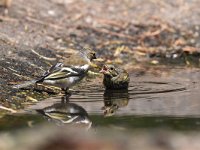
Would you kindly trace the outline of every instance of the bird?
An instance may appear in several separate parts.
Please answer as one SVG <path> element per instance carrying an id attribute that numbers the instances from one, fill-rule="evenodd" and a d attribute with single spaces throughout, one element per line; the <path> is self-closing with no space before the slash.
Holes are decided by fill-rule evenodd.
<path id="1" fill-rule="evenodd" d="M 91 119 L 90 121 L 89 116 L 88 114 L 84 108 L 74 103 L 68 102 L 69 103 L 58 102 L 60 103 L 56 103 L 50 106 L 46 107 L 42 109 L 36 109 L 36 113 L 37 112 L 45 117 L 50 122 L 52 122 L 56 124 L 57 125 L 62 126 L 68 124 L 77 124 L 85 126 L 85 124 L 87 129 L 91 128 L 92 124 Z"/>
<path id="2" fill-rule="evenodd" d="M 87 62 L 86 64 L 79 66 L 66 66 L 62 63 L 57 63 L 54 65 L 50 67 L 50 69 L 45 72 L 42 76 L 37 79 L 31 80 L 18 85 L 13 86 L 13 88 L 18 89 L 24 88 L 28 86 L 40 83 L 43 83 L 49 85 L 55 86 L 60 88 L 67 93 L 68 93 L 69 88 L 70 88 L 76 84 L 84 78 L 91 67 L 96 67 L 96 65 L 91 62 L 95 59 L 96 59 L 96 53 L 93 51 L 89 49 L 84 49 L 80 51 L 80 53 L 82 56 Z"/>
<path id="3" fill-rule="evenodd" d="M 125 90 L 105 90 L 104 93 L 104 105 L 101 109 L 103 110 L 104 117 L 107 117 L 112 116 L 116 113 L 119 108 L 126 107 L 128 105 L 129 99 L 129 94 L 127 89 Z"/>
<path id="4" fill-rule="evenodd" d="M 103 82 L 104 86 L 106 89 L 117 90 L 128 89 L 128 87 L 130 80 L 129 75 L 126 70 L 119 68 L 118 68 L 113 65 L 104 65 L 100 71 L 100 73 L 103 73 L 104 75 Z"/>

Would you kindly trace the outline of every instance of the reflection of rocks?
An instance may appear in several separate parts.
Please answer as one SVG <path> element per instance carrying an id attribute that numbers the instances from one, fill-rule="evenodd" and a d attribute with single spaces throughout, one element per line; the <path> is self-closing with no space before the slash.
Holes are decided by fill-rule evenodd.
<path id="1" fill-rule="evenodd" d="M 105 90 L 104 95 L 104 107 L 103 105 L 102 109 L 104 112 L 104 116 L 110 116 L 114 115 L 117 110 L 121 107 L 124 107 L 128 105 L 129 97 L 128 90 Z"/>
<path id="2" fill-rule="evenodd" d="M 76 104 L 72 103 L 66 103 L 60 102 L 62 103 L 57 103 L 52 105 L 48 107 L 46 107 L 42 109 L 36 110 L 38 112 L 47 118 L 49 122 L 50 121 L 56 123 L 56 124 L 61 126 L 66 124 L 70 124 L 74 125 L 76 124 L 82 126 L 87 126 L 88 130 L 91 127 L 92 123 L 90 120 L 88 115 L 85 109 L 82 107 Z"/>

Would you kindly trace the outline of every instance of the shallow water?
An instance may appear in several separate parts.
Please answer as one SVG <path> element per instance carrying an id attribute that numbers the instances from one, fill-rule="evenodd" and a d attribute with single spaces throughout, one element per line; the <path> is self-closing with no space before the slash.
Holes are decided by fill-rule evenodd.
<path id="1" fill-rule="evenodd" d="M 69 123 L 84 123 L 88 118 L 92 123 L 92 127 L 108 127 L 117 128 L 125 130 L 130 129 L 136 129 L 140 128 L 144 129 L 149 128 L 168 128 L 176 130 L 193 130 L 200 129 L 200 94 L 199 92 L 200 86 L 199 82 L 200 78 L 199 70 L 194 70 L 174 69 L 168 74 L 160 76 L 149 74 L 139 76 L 135 74 L 131 74 L 131 80 L 129 88 L 127 91 L 105 91 L 100 82 L 84 83 L 84 86 L 75 89 L 67 100 L 69 101 L 70 105 L 64 104 L 60 102 L 64 99 L 63 95 L 55 96 L 39 102 L 34 105 L 31 105 L 24 110 L 14 116 L 10 115 L 7 115 L 0 119 L 0 129 L 3 130 L 19 128 L 32 125 L 43 122 L 52 122 L 56 124 L 65 124 L 67 119 L 76 118 Z M 63 111 L 59 114 L 59 118 L 40 114 L 35 111 L 37 109 L 49 110 L 49 108 L 57 110 L 53 112 L 46 112 L 51 115 Z M 60 107 L 54 108 L 55 104 L 59 104 Z M 75 109 L 77 113 L 73 113 Z M 66 108 L 61 106 L 66 105 Z M 84 111 L 88 112 L 86 115 Z"/>

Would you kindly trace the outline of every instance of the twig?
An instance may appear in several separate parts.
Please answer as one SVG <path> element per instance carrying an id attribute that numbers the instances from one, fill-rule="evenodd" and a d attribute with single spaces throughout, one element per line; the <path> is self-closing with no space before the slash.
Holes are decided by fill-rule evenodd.
<path id="1" fill-rule="evenodd" d="M 41 58 L 42 58 L 49 61 L 55 61 L 57 59 L 55 58 L 51 58 L 40 55 L 39 53 L 32 49 L 31 50 L 32 52 Z"/>
<path id="2" fill-rule="evenodd" d="M 24 76 L 16 73 L 12 73 L 15 75 L 19 77 L 21 77 L 25 79 L 30 80 L 31 78 Z"/>
<path id="3" fill-rule="evenodd" d="M 11 112 L 12 113 L 16 113 L 17 111 L 10 108 L 5 107 L 1 105 L 0 104 L 0 109 L 6 110 Z"/>
<path id="4" fill-rule="evenodd" d="M 2 66 L 0 66 L 6 70 L 10 69 L 9 70 L 13 71 L 12 75 L 13 74 L 17 76 L 20 77 L 27 79 L 31 80 L 29 79 L 31 78 L 18 74 L 17 71 L 9 67 L 7 68 L 9 69 L 6 68 Z"/>

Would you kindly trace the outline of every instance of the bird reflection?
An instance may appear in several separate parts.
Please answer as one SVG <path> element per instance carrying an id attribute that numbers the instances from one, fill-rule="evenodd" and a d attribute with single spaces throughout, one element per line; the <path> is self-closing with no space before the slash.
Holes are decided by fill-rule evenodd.
<path id="1" fill-rule="evenodd" d="M 65 102 L 67 101 L 65 97 L 64 100 L 62 96 L 62 100 L 60 103 L 56 103 L 50 106 L 46 107 L 42 109 L 37 109 L 36 111 L 44 116 L 48 121 L 53 122 L 58 125 L 61 126 L 68 124 L 77 125 L 77 124 L 80 125 L 86 126 L 87 130 L 88 129 L 91 127 L 92 123 L 90 119 L 89 118 L 88 114 L 84 108 L 74 103 L 69 102 Z"/>
<path id="2" fill-rule="evenodd" d="M 121 107 L 124 107 L 128 105 L 129 97 L 128 90 L 105 90 L 104 95 L 104 107 L 103 105 L 102 109 L 104 113 L 104 116 L 108 117 L 109 116 L 113 116 L 117 110 Z"/>

